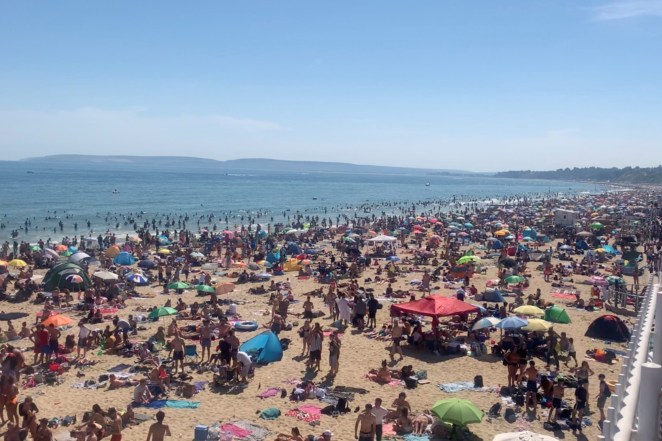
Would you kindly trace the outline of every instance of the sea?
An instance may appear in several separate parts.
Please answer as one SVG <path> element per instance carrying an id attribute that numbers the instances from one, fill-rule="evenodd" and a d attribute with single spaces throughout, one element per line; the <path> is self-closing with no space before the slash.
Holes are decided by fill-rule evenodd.
<path id="1" fill-rule="evenodd" d="M 248 223 L 249 218 L 262 225 L 293 222 L 297 215 L 325 217 L 334 224 L 348 217 L 389 214 L 401 214 L 403 209 L 415 207 L 416 212 L 439 212 L 464 203 L 496 203 L 513 199 L 569 196 L 599 190 L 592 184 L 574 182 L 496 178 L 479 174 L 457 176 L 422 173 L 398 174 L 296 172 L 182 168 L 159 169 L 148 164 L 142 166 L 59 164 L 23 161 L 14 162 L 0 161 L 0 240 L 34 242 L 40 239 L 58 242 L 65 236 L 94 236 L 108 232 L 126 234 L 134 231 L 134 222 L 141 226 L 144 221 L 161 220 L 161 229 L 168 218 L 180 220 L 188 216 L 187 228 L 193 230 L 203 227 L 231 228 Z"/>

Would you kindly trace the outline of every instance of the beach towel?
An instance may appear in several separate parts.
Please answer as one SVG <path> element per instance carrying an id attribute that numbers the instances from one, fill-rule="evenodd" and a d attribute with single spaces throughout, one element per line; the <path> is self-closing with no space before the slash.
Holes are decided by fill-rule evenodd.
<path id="1" fill-rule="evenodd" d="M 278 395 L 280 393 L 282 389 L 280 388 L 275 387 L 271 387 L 259 394 L 257 396 L 263 399 L 266 398 Z"/>
<path id="2" fill-rule="evenodd" d="M 396 436 L 397 434 L 393 428 L 393 423 L 384 423 L 382 427 L 382 432 L 383 436 Z"/>
<path id="3" fill-rule="evenodd" d="M 281 416 L 281 411 L 277 408 L 267 408 L 260 413 L 259 417 L 262 419 L 269 420 L 274 420 Z"/>
<path id="4" fill-rule="evenodd" d="M 489 387 L 475 388 L 473 382 L 455 382 L 457 383 L 452 383 L 438 384 L 437 387 L 444 392 L 449 393 L 455 393 L 464 391 L 487 392 L 495 392 L 499 389 L 494 387 Z"/>
<path id="5" fill-rule="evenodd" d="M 251 435 L 244 438 L 247 441 L 262 441 L 269 438 L 271 432 L 265 428 L 261 426 L 254 424 L 244 420 L 239 420 L 234 423 L 234 425 L 241 428 L 252 432 Z"/>
<path id="6" fill-rule="evenodd" d="M 305 422 L 311 422 L 320 420 L 321 416 L 321 408 L 316 406 L 310 405 L 303 405 L 291 410 L 286 413 L 287 416 L 293 417 Z"/>
<path id="7" fill-rule="evenodd" d="M 429 441 L 431 436 L 427 435 L 408 434 L 404 436 L 404 440 L 407 441 Z"/>
<path id="8" fill-rule="evenodd" d="M 177 400 L 156 400 L 144 405 L 144 407 L 154 409 L 159 409 L 165 407 L 169 408 L 186 409 L 195 409 L 199 407 L 200 403 L 195 401 Z"/>
<path id="9" fill-rule="evenodd" d="M 241 438 L 245 438 L 251 435 L 252 433 L 251 431 L 238 426 L 234 424 L 223 424 L 220 426 L 222 432 L 226 432 L 231 433 L 234 437 Z"/>
<path id="10" fill-rule="evenodd" d="M 122 363 L 108 369 L 107 372 L 110 373 L 116 373 L 127 369 L 132 367 L 132 365 Z"/>
<path id="11" fill-rule="evenodd" d="M 578 290 L 572 289 L 567 289 L 557 288 L 553 290 L 552 291 L 551 296 L 557 298 L 568 300 L 575 300 L 576 296 L 579 292 Z"/>

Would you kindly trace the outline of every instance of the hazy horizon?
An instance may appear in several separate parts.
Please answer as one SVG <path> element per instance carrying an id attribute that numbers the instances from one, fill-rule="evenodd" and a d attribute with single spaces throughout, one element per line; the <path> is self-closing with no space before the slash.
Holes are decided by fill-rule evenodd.
<path id="1" fill-rule="evenodd" d="M 191 156 L 222 160 L 250 157 L 485 172 L 586 167 L 648 166 L 662 148 L 662 48 L 662 0 L 607 0 L 536 2 L 517 0 L 507 3 L 478 0 L 472 3 L 425 0 L 411 4 L 388 0 L 339 3 L 324 3 L 287 0 L 281 2 L 233 3 L 201 1 L 193 9 L 165 0 L 157 5 L 130 2 L 90 3 L 75 1 L 38 5 L 18 1 L 3 5 L 0 34 L 5 44 L 0 72 L 0 160 L 57 154 Z"/>

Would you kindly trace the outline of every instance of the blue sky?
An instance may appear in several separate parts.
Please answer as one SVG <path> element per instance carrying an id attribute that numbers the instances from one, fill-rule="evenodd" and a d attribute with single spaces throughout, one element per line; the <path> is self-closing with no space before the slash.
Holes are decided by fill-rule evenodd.
<path id="1" fill-rule="evenodd" d="M 9 159 L 60 153 L 187 155 L 223 159 L 261 157 L 493 171 L 509 169 L 544 169 L 579 166 L 659 165 L 662 143 L 662 0 L 552 1 L 389 1 L 183 1 L 97 2 L 3 2 L 0 7 L 0 158 Z"/>

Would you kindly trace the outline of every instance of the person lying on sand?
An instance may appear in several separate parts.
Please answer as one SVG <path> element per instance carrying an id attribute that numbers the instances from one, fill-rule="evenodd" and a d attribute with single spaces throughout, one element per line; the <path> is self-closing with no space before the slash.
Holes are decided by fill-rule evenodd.
<path id="1" fill-rule="evenodd" d="M 115 374 L 109 374 L 109 382 L 108 389 L 111 390 L 129 386 L 135 386 L 139 384 L 138 380 L 125 379 L 127 380 L 118 379 Z"/>
<path id="2" fill-rule="evenodd" d="M 412 419 L 413 433 L 419 435 L 423 435 L 425 432 L 429 424 L 431 424 L 435 421 L 429 411 L 425 411 L 419 414 Z"/>

